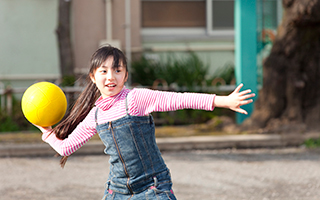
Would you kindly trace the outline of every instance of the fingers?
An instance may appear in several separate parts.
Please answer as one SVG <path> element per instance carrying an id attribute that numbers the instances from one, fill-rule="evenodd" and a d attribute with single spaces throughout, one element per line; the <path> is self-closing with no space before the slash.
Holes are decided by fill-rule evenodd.
<path id="1" fill-rule="evenodd" d="M 240 91 L 240 90 L 243 86 L 242 82 L 234 91 L 235 92 L 239 93 L 240 97 L 241 96 L 251 93 L 253 91 L 250 89 L 245 90 L 241 92 Z M 254 93 L 252 93 L 253 95 L 254 97 Z"/>
<path id="2" fill-rule="evenodd" d="M 246 114 L 248 114 L 247 111 L 246 111 L 243 109 L 239 107 L 245 105 L 252 103 L 253 101 L 253 99 L 243 100 L 249 98 L 250 98 L 256 95 L 254 94 L 249 94 L 251 95 L 246 95 L 242 97 L 244 99 L 240 101 L 239 106 L 235 109 L 233 110 L 240 113 L 248 115 Z"/>
<path id="3" fill-rule="evenodd" d="M 237 85 L 237 87 L 234 91 L 234 92 L 239 93 L 239 92 L 243 86 L 242 82 L 238 87 Z"/>
<path id="4" fill-rule="evenodd" d="M 247 115 L 248 114 L 247 111 L 243 110 L 245 109 L 237 108 L 239 109 L 234 109 L 234 111 L 239 112 L 239 113 Z"/>
<path id="5" fill-rule="evenodd" d="M 243 100 L 245 100 L 253 97 L 256 95 L 253 93 L 246 95 L 240 97 L 241 102 Z"/>
<path id="6" fill-rule="evenodd" d="M 34 126 L 38 128 L 41 132 L 45 132 L 53 130 L 52 129 L 52 127 L 51 126 L 47 127 L 42 127 L 38 125 L 33 124 Z"/>
<path id="7" fill-rule="evenodd" d="M 253 102 L 253 100 L 251 99 L 247 100 L 245 100 L 240 102 L 240 106 L 245 105 L 246 105 Z"/>
<path id="8" fill-rule="evenodd" d="M 248 94 L 252 92 L 251 89 L 246 89 L 248 90 L 245 90 L 241 92 L 239 92 L 239 95 L 243 95 Z"/>

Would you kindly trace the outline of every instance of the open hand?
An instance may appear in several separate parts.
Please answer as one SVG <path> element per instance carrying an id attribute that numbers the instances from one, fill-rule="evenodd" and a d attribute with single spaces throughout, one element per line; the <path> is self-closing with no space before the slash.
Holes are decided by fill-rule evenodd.
<path id="1" fill-rule="evenodd" d="M 227 96 L 216 96 L 214 103 L 214 106 L 219 107 L 223 107 L 228 108 L 234 111 L 244 114 L 249 114 L 243 109 L 239 107 L 253 102 L 253 100 L 252 99 L 248 99 L 254 97 L 255 95 L 253 92 L 252 94 L 250 89 L 240 92 L 240 90 L 243 86 L 242 82 L 232 93 Z"/>

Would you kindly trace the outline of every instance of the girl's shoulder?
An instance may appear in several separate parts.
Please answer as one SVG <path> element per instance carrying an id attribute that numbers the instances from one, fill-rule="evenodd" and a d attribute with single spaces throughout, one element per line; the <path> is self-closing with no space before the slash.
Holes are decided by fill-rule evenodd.
<path id="1" fill-rule="evenodd" d="M 134 88 L 130 90 L 128 94 L 129 95 L 137 95 L 149 93 L 155 92 L 155 90 L 153 90 L 146 88 Z"/>
<path id="2" fill-rule="evenodd" d="M 127 95 L 128 101 L 130 98 L 130 100 L 138 98 L 145 98 L 149 96 L 154 94 L 157 91 L 146 88 L 134 88 L 130 90 Z"/>
<path id="3" fill-rule="evenodd" d="M 129 93 L 141 92 L 148 91 L 153 91 L 151 89 L 145 88 L 133 88 L 129 90 Z"/>

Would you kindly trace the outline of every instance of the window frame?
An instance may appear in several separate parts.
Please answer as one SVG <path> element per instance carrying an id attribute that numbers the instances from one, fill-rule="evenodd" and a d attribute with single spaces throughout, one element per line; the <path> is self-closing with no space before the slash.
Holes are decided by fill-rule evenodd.
<path id="1" fill-rule="evenodd" d="M 141 32 L 142 36 L 151 36 L 155 35 L 168 36 L 177 36 L 186 35 L 184 36 L 193 35 L 197 35 L 201 36 L 206 35 L 206 27 L 200 28 L 183 28 L 165 27 L 147 28 L 141 27 Z M 206 0 L 173 0 L 176 1 L 183 1 L 181 2 L 188 1 L 208 1 Z M 164 1 L 169 1 L 167 0 L 141 0 L 141 2 L 144 1 L 157 1 L 155 2 Z"/>
<path id="2" fill-rule="evenodd" d="M 216 0 L 206 0 L 206 31 L 209 36 L 234 36 L 234 28 L 232 29 L 226 29 L 214 30 L 213 27 L 213 17 L 212 6 L 212 2 Z M 235 2 L 237 0 L 230 0 L 228 1 L 233 1 Z"/>
<path id="3" fill-rule="evenodd" d="M 200 28 L 169 28 L 164 27 L 154 28 L 147 28 L 141 27 L 141 32 L 142 36 L 153 36 L 155 35 L 160 36 L 158 35 L 165 36 L 184 36 L 215 37 L 220 37 L 233 39 L 234 37 L 235 32 L 234 28 L 232 29 L 218 30 L 214 30 L 213 27 L 213 23 L 212 2 L 215 1 L 220 1 L 218 0 L 174 0 L 177 1 L 206 1 L 206 27 Z M 275 0 L 277 3 L 277 11 L 278 20 L 277 18 L 278 24 L 279 24 L 282 18 L 282 5 L 281 0 Z M 141 0 L 141 2 L 144 1 L 169 1 L 167 0 Z M 232 0 L 235 2 L 238 0 Z"/>

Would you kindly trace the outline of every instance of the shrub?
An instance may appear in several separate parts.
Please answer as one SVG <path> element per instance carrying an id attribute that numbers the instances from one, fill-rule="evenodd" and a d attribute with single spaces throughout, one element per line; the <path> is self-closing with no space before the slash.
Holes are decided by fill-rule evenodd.
<path id="1" fill-rule="evenodd" d="M 173 83 L 177 84 L 180 87 L 186 86 L 190 92 L 203 92 L 201 91 L 195 91 L 194 86 L 204 86 L 202 85 L 210 86 L 213 79 L 217 77 L 222 77 L 229 84 L 234 77 L 234 68 L 232 64 L 228 63 L 214 75 L 210 76 L 208 71 L 209 67 L 204 64 L 193 52 L 184 60 L 175 60 L 171 55 L 166 63 L 151 61 L 142 56 L 140 60 L 132 63 L 132 77 L 133 83 L 137 83 L 143 86 L 152 86 L 154 81 L 157 79 L 164 79 L 169 85 Z M 153 113 L 158 125 L 177 125 L 199 123 L 205 122 L 218 115 L 231 114 L 220 109 L 216 108 L 215 112 L 211 112 L 200 110 L 179 110 L 175 112 L 169 112 Z"/>
<path id="2" fill-rule="evenodd" d="M 212 80 L 212 78 L 208 77 L 208 68 L 195 54 L 191 53 L 186 59 L 180 60 L 176 60 L 171 56 L 166 63 L 149 61 L 144 56 L 138 61 L 132 63 L 132 77 L 133 83 L 137 83 L 144 86 L 151 86 L 156 79 L 162 79 L 166 81 L 169 85 L 175 82 L 179 87 L 186 86 L 190 90 L 192 90 L 194 86 L 200 86 L 208 80 Z"/>
<path id="3" fill-rule="evenodd" d="M 309 138 L 311 139 L 307 139 L 304 143 L 305 146 L 309 148 L 319 148 L 320 146 L 320 138 L 316 139 L 315 139 Z"/>
<path id="4" fill-rule="evenodd" d="M 0 132 L 11 132 L 16 131 L 29 130 L 33 129 L 33 125 L 32 125 L 27 121 L 22 112 L 20 101 L 13 98 L 12 113 L 13 114 L 9 116 L 5 111 L 4 113 L 4 108 L 0 108 L 1 109 L 0 118 L 1 123 L 0 124 Z"/>

